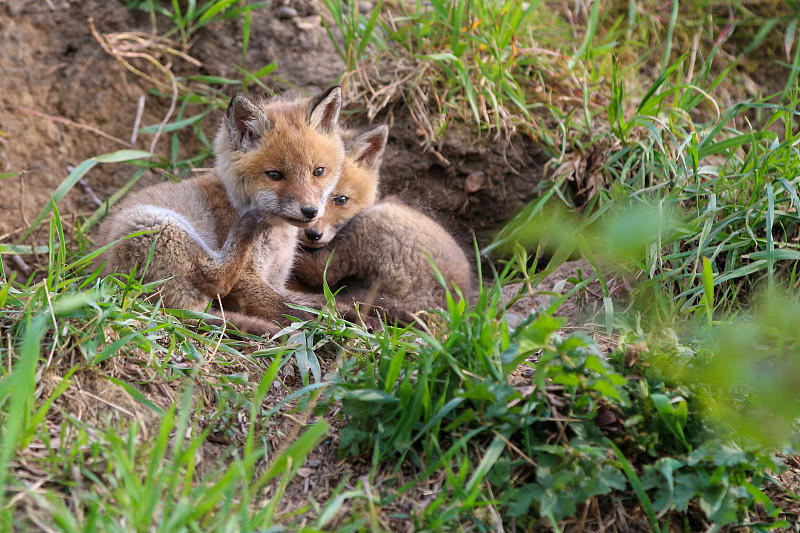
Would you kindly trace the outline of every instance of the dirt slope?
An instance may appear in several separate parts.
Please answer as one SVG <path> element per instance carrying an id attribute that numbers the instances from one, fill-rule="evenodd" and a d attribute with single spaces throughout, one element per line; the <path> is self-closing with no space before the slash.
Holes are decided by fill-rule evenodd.
<path id="1" fill-rule="evenodd" d="M 134 145 L 130 144 L 140 97 L 146 98 L 140 125 L 158 124 L 167 116 L 171 99 L 150 94 L 153 84 L 128 71 L 122 63 L 104 51 L 91 29 L 90 18 L 99 34 L 119 38 L 119 32 L 140 32 L 145 40 L 154 30 L 148 13 L 128 9 L 123 1 L 44 0 L 40 2 L 10 1 L 0 5 L 0 153 L 0 172 L 19 172 L 15 176 L 0 181 L 0 242 L 13 242 L 48 201 L 52 192 L 75 165 L 90 157 L 128 147 L 149 150 L 153 135 L 140 134 Z M 523 204 L 541 177 L 544 156 L 528 139 L 516 139 L 513 143 L 484 141 L 483 145 L 475 145 L 463 134 L 449 134 L 435 152 L 425 149 L 416 127 L 398 105 L 380 118 L 393 126 L 386 156 L 382 188 L 385 194 L 395 194 L 435 214 L 469 246 L 472 230 L 485 235 Z M 274 74 L 301 89 L 313 92 L 335 83 L 344 68 L 311 2 L 292 2 L 298 15 L 287 18 L 278 17 L 279 6 L 254 12 L 247 61 L 253 71 L 275 60 L 278 66 Z M 133 51 L 149 54 L 180 76 L 202 74 L 235 78 L 242 77 L 234 65 L 241 64 L 241 20 L 229 20 L 208 25 L 191 36 L 187 52 L 196 63 L 168 54 L 153 44 Z M 134 169 L 122 164 L 96 167 L 59 205 L 62 214 L 88 214 L 130 178 Z M 204 132 L 211 138 L 219 117 L 213 114 L 203 121 Z M 168 78 L 142 61 L 130 61 L 163 82 Z M 169 155 L 168 136 L 162 136 L 155 148 L 156 154 Z M 181 144 L 182 156 L 189 156 L 196 147 L 188 137 Z M 159 17 L 156 28 L 162 34 L 172 27 L 171 21 Z M 153 174 L 142 181 L 145 185 L 164 178 Z M 44 231 L 32 236 L 35 243 L 45 238 Z M 267 85 L 282 88 L 274 79 L 265 79 Z M 361 123 L 357 113 L 350 123 Z"/>

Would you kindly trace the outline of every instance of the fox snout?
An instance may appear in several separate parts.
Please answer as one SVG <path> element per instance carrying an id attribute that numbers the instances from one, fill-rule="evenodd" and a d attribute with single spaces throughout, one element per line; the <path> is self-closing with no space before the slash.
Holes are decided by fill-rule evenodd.
<path id="1" fill-rule="evenodd" d="M 300 235 L 300 243 L 306 248 L 321 248 L 329 243 L 333 236 L 327 230 L 331 229 L 326 225 L 319 222 L 311 226 L 305 228 Z"/>
<path id="2" fill-rule="evenodd" d="M 306 205 L 301 207 L 300 211 L 307 219 L 312 220 L 317 216 L 319 209 L 314 205 Z"/>
<path id="3" fill-rule="evenodd" d="M 308 240 L 315 242 L 320 240 L 323 236 L 323 232 L 318 229 L 313 227 L 310 227 L 305 229 L 305 235 Z"/>
<path id="4" fill-rule="evenodd" d="M 312 224 L 316 223 L 323 215 L 325 211 L 324 202 L 321 206 L 311 202 L 301 203 L 289 202 L 283 206 L 283 217 L 293 225 L 302 228 L 307 228 Z"/>

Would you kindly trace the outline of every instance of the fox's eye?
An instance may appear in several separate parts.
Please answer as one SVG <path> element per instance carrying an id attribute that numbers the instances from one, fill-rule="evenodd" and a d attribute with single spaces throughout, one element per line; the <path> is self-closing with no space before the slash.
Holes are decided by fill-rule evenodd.
<path id="1" fill-rule="evenodd" d="M 336 206 L 341 206 L 345 204 L 348 200 L 349 198 L 346 196 L 337 196 L 332 198 L 333 204 Z"/>
<path id="2" fill-rule="evenodd" d="M 280 181 L 286 179 L 284 175 L 280 172 L 278 171 L 273 170 L 269 171 L 266 171 L 266 174 L 271 180 L 276 181 Z"/>
<path id="3" fill-rule="evenodd" d="M 323 175 L 325 171 L 324 167 L 319 167 L 315 169 L 314 168 L 313 175 L 317 177 L 318 177 Z"/>

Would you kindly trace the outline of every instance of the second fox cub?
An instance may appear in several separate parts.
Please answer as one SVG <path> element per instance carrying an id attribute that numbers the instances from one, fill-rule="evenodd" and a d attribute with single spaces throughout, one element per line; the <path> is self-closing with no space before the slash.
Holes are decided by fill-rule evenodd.
<path id="1" fill-rule="evenodd" d="M 407 323 L 414 322 L 416 312 L 445 305 L 445 288 L 436 280 L 430 262 L 437 266 L 449 288 L 456 284 L 466 295 L 472 288 L 471 266 L 464 252 L 443 227 L 417 210 L 393 200 L 385 200 L 375 204 L 379 175 L 379 169 L 389 129 L 381 126 L 359 134 L 343 132 L 347 151 L 341 179 L 331 196 L 331 202 L 325 215 L 301 233 L 302 248 L 293 273 L 296 280 L 310 288 L 321 290 L 324 271 L 329 258 L 327 281 L 332 290 L 343 287 L 336 299 L 346 304 L 359 303 L 363 308 L 371 306 L 387 319 Z"/>
<path id="2" fill-rule="evenodd" d="M 148 187 L 120 202 L 99 229 L 99 245 L 123 239 L 102 254 L 97 261 L 105 262 L 104 273 L 146 271 L 145 282 L 171 278 L 160 287 L 165 306 L 199 311 L 206 308 L 210 299 L 224 297 L 243 283 L 252 284 L 264 301 L 256 314 L 271 321 L 290 309 L 283 303 L 290 299 L 284 288 L 295 254 L 298 227 L 306 226 L 324 214 L 329 195 L 338 181 L 344 156 L 344 147 L 338 133 L 338 119 L 341 103 L 340 87 L 333 87 L 315 99 L 280 97 L 258 100 L 239 93 L 232 98 L 215 140 L 215 170 L 197 178 Z M 275 326 L 250 318 L 240 317 L 245 329 L 275 330 Z"/>

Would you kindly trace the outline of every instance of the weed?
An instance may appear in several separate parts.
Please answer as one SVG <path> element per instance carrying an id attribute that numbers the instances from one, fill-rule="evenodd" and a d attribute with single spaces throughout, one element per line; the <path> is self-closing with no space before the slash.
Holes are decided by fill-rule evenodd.
<path id="1" fill-rule="evenodd" d="M 374 358 L 344 365 L 341 380 L 331 391 L 331 399 L 341 401 L 348 425 L 342 433 L 341 452 L 350 454 L 368 450 L 376 466 L 383 464 L 411 464 L 420 471 L 416 479 L 426 479 L 438 470 L 447 472 L 448 480 L 436 499 L 416 518 L 424 528 L 437 528 L 450 521 L 482 521 L 480 508 L 491 504 L 510 527 L 532 528 L 541 518 L 554 528 L 599 497 L 615 496 L 631 491 L 645 508 L 650 526 L 684 521 L 690 502 L 699 502 L 706 520 L 717 527 L 739 523 L 756 502 L 766 497 L 749 476 L 762 474 L 765 468 L 780 468 L 780 461 L 765 448 L 742 446 L 738 434 L 711 421 L 704 412 L 708 395 L 701 380 L 692 388 L 638 363 L 627 369 L 623 350 L 604 357 L 593 340 L 576 333 L 566 338 L 557 333 L 564 322 L 543 313 L 511 331 L 496 313 L 500 291 L 483 289 L 475 310 L 467 311 L 454 303 L 443 317 L 449 326 L 441 336 L 425 334 L 415 343 L 395 330 L 384 334 Z M 514 373 L 521 363 L 531 368 L 532 378 L 525 379 Z M 415 481 L 393 488 L 400 494 L 416 490 Z"/>

